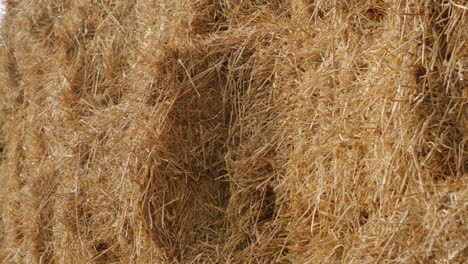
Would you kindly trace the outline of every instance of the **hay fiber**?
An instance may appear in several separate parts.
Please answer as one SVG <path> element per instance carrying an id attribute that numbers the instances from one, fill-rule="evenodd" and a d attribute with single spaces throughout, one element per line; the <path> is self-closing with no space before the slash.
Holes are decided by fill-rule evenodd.
<path id="1" fill-rule="evenodd" d="M 460 0 L 100 0 L 6 0 L 7 9 L 1 31 L 0 64 L 0 263 L 466 263 L 468 256 L 467 126 L 467 1 Z"/>

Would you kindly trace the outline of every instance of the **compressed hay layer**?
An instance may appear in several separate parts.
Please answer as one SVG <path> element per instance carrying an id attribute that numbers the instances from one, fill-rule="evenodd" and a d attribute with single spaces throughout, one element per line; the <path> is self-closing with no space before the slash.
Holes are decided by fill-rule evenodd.
<path id="1" fill-rule="evenodd" d="M 1 182 L 0 191 L 0 262 L 13 263 L 363 263 L 390 262 L 413 263 L 460 263 L 468 258 L 466 153 L 467 113 L 466 65 L 467 9 L 460 1 L 274 0 L 166 1 L 9 0 L 3 30 L 1 54 L 0 123 Z"/>

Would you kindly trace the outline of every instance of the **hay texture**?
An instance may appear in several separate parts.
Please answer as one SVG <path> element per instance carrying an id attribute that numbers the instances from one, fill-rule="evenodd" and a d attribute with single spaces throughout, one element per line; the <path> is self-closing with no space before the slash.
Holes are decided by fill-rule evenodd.
<path id="1" fill-rule="evenodd" d="M 458 0 L 152 0 L 7 0 L 7 10 L 2 29 L 0 67 L 0 158 L 0 263 L 462 263 L 468 259 L 467 122 L 467 1 Z"/>

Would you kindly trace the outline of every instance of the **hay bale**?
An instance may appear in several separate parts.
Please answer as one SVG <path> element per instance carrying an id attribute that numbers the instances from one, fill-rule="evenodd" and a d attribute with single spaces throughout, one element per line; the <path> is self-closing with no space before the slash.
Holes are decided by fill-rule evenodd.
<path id="1" fill-rule="evenodd" d="M 432 1 L 330 1 L 280 1 L 187 1 L 56 1 L 10 0 L 2 29 L 0 108 L 0 159 L 0 261 L 7 263 L 229 263 L 366 263 L 385 262 L 434 263 L 439 262 L 460 263 L 468 258 L 466 229 L 467 177 L 466 172 L 467 98 L 465 74 L 467 25 L 465 5 L 456 0 Z"/>

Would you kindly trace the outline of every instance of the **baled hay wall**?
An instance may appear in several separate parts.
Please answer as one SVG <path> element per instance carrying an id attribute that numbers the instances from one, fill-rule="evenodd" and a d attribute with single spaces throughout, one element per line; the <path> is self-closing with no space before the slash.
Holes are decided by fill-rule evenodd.
<path id="1" fill-rule="evenodd" d="M 1 167 L 0 180 L 0 263 L 413 263 L 462 263 L 468 259 L 466 145 L 468 127 L 466 121 L 467 8 L 465 1 L 453 0 L 291 0 L 227 0 L 89 1 L 85 0 L 8 0 L 1 47 L 0 124 Z"/>

